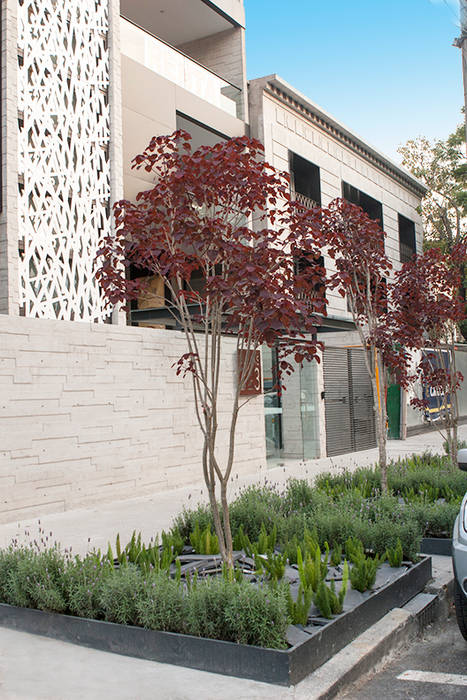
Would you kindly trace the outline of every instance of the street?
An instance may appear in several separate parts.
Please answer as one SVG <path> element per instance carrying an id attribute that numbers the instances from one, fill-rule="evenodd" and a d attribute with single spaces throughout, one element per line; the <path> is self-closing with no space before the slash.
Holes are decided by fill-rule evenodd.
<path id="1" fill-rule="evenodd" d="M 467 698 L 467 644 L 459 632 L 453 613 L 449 619 L 427 629 L 423 636 L 397 655 L 393 661 L 370 679 L 367 677 L 337 697 L 348 700 L 373 700 L 378 697 L 387 700 L 410 699 L 437 700 L 442 697 L 447 700 Z"/>

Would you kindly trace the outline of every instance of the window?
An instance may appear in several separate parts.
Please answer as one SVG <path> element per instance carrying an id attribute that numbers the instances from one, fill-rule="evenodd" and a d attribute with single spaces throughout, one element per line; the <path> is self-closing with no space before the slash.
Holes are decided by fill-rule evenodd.
<path id="1" fill-rule="evenodd" d="M 308 270 L 311 278 L 315 274 L 319 273 L 326 277 L 324 258 L 320 256 L 311 261 L 309 256 L 297 254 L 294 258 L 294 275 L 305 275 L 306 277 Z M 316 298 L 320 298 L 325 299 L 325 286 L 321 281 L 317 281 L 313 286 L 314 292 L 313 296 Z M 306 298 L 304 290 L 297 290 L 297 297 L 304 299 Z M 322 270 L 317 269 L 322 267 Z"/>
<path id="2" fill-rule="evenodd" d="M 399 244 L 400 256 L 400 262 L 402 263 L 410 261 L 416 252 L 416 247 L 415 226 L 414 222 L 398 213 Z"/>
<path id="3" fill-rule="evenodd" d="M 289 151 L 289 158 L 291 178 L 291 188 L 296 200 L 308 207 L 316 206 L 321 204 L 320 177 L 320 171 L 319 167 L 298 155 Z"/>
<path id="4" fill-rule="evenodd" d="M 190 143 L 193 152 L 202 146 L 213 146 L 222 141 L 227 141 L 228 137 L 217 131 L 208 127 L 200 122 L 181 113 L 177 112 L 176 117 L 176 127 L 178 130 L 182 129 L 189 133 L 192 137 Z"/>
<path id="5" fill-rule="evenodd" d="M 370 218 L 379 222 L 381 229 L 383 229 L 383 218 L 382 203 L 354 187 L 347 182 L 343 182 L 342 185 L 343 198 L 349 202 L 361 207 Z"/>

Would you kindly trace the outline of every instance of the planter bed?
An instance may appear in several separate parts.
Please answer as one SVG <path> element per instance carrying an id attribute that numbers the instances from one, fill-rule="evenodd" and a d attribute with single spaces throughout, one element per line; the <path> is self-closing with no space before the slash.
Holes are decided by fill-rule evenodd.
<path id="1" fill-rule="evenodd" d="M 421 539 L 420 552 L 424 554 L 431 555 L 451 556 L 452 552 L 452 538 L 430 537 L 425 537 Z"/>
<path id="2" fill-rule="evenodd" d="M 282 685 L 296 684 L 395 607 L 400 607 L 422 590 L 431 576 L 431 557 L 423 557 L 417 564 L 404 563 L 405 570 L 387 583 L 374 592 L 364 594 L 356 605 L 329 621 L 312 615 L 311 622 L 306 628 L 294 627 L 290 629 L 289 642 L 297 642 L 287 650 L 277 650 L 121 625 L 98 620 L 93 620 L 0 604 L 0 625 L 14 629 L 42 635 L 110 652 L 212 672 Z"/>

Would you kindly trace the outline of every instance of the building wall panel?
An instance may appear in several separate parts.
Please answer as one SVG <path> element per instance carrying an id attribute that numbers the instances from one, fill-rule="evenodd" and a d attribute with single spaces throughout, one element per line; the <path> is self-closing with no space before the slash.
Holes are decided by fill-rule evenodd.
<path id="1" fill-rule="evenodd" d="M 202 481 L 201 462 L 201 435 L 196 419 L 190 378 L 178 378 L 172 365 L 185 349 L 183 334 L 173 331 L 4 316 L 0 316 L 0 386 L 8 386 L 8 391 L 0 391 L 0 482 L 3 486 L 0 507 L 0 521 L 4 522 L 56 511 L 145 494 L 151 489 L 167 489 Z M 253 474 L 265 464 L 263 396 L 251 400 L 241 411 L 237 435 L 236 470 Z M 228 413 L 234 389 L 236 366 L 233 342 L 227 339 L 220 400 L 221 430 L 219 440 L 221 463 L 226 454 Z"/>

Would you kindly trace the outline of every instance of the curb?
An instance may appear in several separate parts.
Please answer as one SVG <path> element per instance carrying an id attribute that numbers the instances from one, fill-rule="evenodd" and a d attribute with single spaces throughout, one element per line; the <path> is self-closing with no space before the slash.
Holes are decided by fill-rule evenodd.
<path id="1" fill-rule="evenodd" d="M 452 573 L 445 570 L 437 572 L 431 583 L 426 586 L 425 592 L 417 595 L 401 608 L 395 608 L 387 614 L 378 622 L 350 643 L 296 687 L 295 700 L 329 700 L 350 687 L 364 675 L 375 670 L 375 666 L 382 662 L 385 656 L 392 654 L 416 638 L 429 624 L 447 619 L 453 596 L 454 579 Z"/>

